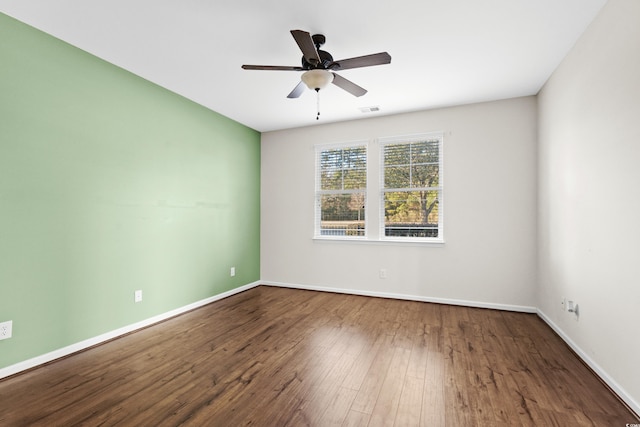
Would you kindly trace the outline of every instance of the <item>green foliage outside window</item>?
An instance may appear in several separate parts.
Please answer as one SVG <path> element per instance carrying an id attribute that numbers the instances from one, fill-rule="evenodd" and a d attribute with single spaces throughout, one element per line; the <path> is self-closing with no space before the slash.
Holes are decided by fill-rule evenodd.
<path id="1" fill-rule="evenodd" d="M 323 150 L 319 154 L 320 192 L 318 203 L 320 204 L 320 222 L 321 234 L 326 235 L 364 236 L 365 228 L 365 216 L 367 165 L 366 146 L 356 146 Z"/>
<path id="2" fill-rule="evenodd" d="M 438 237 L 438 212 L 440 177 L 440 143 L 438 139 L 414 142 L 386 144 L 383 148 L 384 174 L 384 200 L 385 236 L 417 237 Z"/>

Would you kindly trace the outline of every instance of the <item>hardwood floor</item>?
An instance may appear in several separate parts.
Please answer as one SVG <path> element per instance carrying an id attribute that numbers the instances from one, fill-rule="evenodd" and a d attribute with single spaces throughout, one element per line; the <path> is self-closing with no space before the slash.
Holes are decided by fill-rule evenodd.
<path id="1" fill-rule="evenodd" d="M 536 315 L 260 286 L 140 331 L 26 373 L 0 381 L 0 426 L 71 426 L 75 425 L 172 426 L 176 425 L 215 426 L 255 425 L 260 426 L 457 426 L 621 426 L 639 421 L 577 358 Z"/>

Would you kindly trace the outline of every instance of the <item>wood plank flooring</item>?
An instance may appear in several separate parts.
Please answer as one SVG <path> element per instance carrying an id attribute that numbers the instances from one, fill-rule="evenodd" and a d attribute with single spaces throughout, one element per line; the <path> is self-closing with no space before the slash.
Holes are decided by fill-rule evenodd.
<path id="1" fill-rule="evenodd" d="M 86 351 L 0 382 L 0 426 L 178 426 L 486 426 L 621 426 L 639 421 L 577 358 L 537 315 L 260 286 Z"/>

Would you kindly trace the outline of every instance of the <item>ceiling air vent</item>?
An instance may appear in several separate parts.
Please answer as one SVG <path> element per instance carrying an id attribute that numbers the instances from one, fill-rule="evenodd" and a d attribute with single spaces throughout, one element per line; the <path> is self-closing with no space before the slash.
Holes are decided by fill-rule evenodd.
<path id="1" fill-rule="evenodd" d="M 380 109 L 380 107 L 378 106 L 372 106 L 368 107 L 361 107 L 359 108 L 362 113 L 378 112 Z"/>

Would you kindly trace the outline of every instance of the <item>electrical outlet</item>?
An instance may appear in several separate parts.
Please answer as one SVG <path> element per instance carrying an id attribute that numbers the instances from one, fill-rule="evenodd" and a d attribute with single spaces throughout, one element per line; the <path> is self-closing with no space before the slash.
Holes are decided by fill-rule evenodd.
<path id="1" fill-rule="evenodd" d="M 8 321 L 0 323 L 0 340 L 7 339 L 12 337 L 12 321 Z"/>
<path id="2" fill-rule="evenodd" d="M 387 270 L 385 269 L 380 269 L 379 272 L 379 278 L 382 279 L 386 279 L 387 277 Z"/>
<path id="3" fill-rule="evenodd" d="M 134 293 L 134 302 L 137 303 L 142 301 L 142 290 L 136 290 Z"/>
<path id="4" fill-rule="evenodd" d="M 235 276 L 236 272 L 235 267 L 231 267 L 230 270 L 230 276 L 233 277 Z"/>

